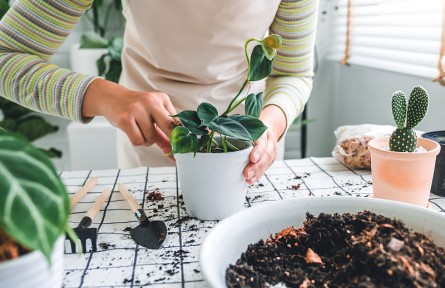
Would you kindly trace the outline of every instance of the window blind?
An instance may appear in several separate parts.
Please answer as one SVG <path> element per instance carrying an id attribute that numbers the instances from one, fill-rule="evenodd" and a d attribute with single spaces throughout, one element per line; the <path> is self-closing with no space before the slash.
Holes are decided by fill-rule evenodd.
<path id="1" fill-rule="evenodd" d="M 334 9 L 331 29 L 331 48 L 328 54 L 328 59 L 338 61 L 346 58 L 346 63 L 360 65 L 426 77 L 433 79 L 439 76 L 438 66 L 442 41 L 442 31 L 445 0 L 337 0 L 336 10 Z M 347 49 L 347 35 L 349 35 L 349 49 Z M 348 10 L 348 1 L 351 5 Z"/>

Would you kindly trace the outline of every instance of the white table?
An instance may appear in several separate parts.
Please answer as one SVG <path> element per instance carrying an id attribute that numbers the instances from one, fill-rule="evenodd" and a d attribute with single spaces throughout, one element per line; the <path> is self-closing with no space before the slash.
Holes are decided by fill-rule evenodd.
<path id="1" fill-rule="evenodd" d="M 65 270 L 64 287 L 139 287 L 143 286 L 158 287 L 207 287 L 199 268 L 199 249 L 204 237 L 216 223 L 215 221 L 202 221 L 188 217 L 184 207 L 174 167 L 164 168 L 142 168 L 123 170 L 63 171 L 60 176 L 72 194 L 91 177 L 98 177 L 98 185 L 79 202 L 72 212 L 69 223 L 75 227 L 102 190 L 107 187 L 112 188 L 113 193 L 101 212 L 96 217 L 91 227 L 97 227 L 99 231 L 97 253 L 89 252 L 81 255 L 75 254 L 65 254 Z M 271 201 L 309 196 L 323 196 L 368 197 L 372 191 L 370 170 L 350 170 L 332 158 L 306 158 L 295 160 L 277 161 L 255 185 L 250 186 L 246 199 L 246 207 L 258 205 Z M 166 222 L 168 229 L 167 237 L 160 250 L 150 250 L 137 245 L 131 238 L 128 229 L 138 226 L 138 222 L 118 191 L 116 186 L 120 182 L 125 183 L 149 216 Z M 445 199 L 431 194 L 431 209 L 444 213 Z M 146 198 L 149 193 L 156 190 L 160 191 L 165 199 L 158 201 L 151 201 Z"/>

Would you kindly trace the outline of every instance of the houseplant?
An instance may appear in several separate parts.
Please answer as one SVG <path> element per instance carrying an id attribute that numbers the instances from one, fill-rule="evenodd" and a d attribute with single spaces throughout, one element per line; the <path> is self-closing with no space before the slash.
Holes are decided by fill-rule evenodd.
<path id="1" fill-rule="evenodd" d="M 368 144 L 371 155 L 371 167 L 374 197 L 405 202 L 425 207 L 427 207 L 435 164 L 435 159 L 441 149 L 437 142 L 428 139 L 418 138 L 413 128 L 417 126 L 427 113 L 429 98 L 425 89 L 420 86 L 417 86 L 412 89 L 407 105 L 405 96 L 402 91 L 395 92 L 392 97 L 392 112 L 397 127 L 390 137 L 373 139 Z"/>
<path id="2" fill-rule="evenodd" d="M 33 146 L 21 136 L 0 129 L 0 270 L 1 287 L 60 287 L 63 279 L 63 250 L 65 232 L 74 239 L 78 239 L 67 223 L 69 212 L 69 197 L 51 162 L 45 154 Z"/>
<path id="3" fill-rule="evenodd" d="M 243 208 L 247 184 L 241 173 L 249 161 L 249 156 L 253 141 L 259 138 L 267 128 L 259 118 L 262 107 L 262 92 L 257 94 L 248 92 L 249 82 L 263 79 L 271 73 L 273 59 L 276 54 L 276 50 L 281 46 L 282 40 L 279 35 L 274 34 L 268 36 L 262 40 L 252 39 L 247 40 L 244 46 L 244 50 L 248 65 L 246 78 L 238 93 L 233 97 L 226 110 L 220 116 L 217 110 L 212 104 L 204 102 L 199 105 L 196 111 L 190 110 L 183 111 L 173 117 L 179 118 L 183 125 L 174 128 L 170 138 L 172 149 L 177 165 L 179 178 L 187 211 L 192 216 L 208 220 L 219 220 Z M 245 115 L 229 115 L 233 110 L 245 102 Z M 253 48 L 250 59 L 248 55 L 248 47 L 251 42 L 260 43 Z"/>
<path id="4" fill-rule="evenodd" d="M 122 68 L 121 59 L 121 53 L 123 46 L 123 37 L 119 35 L 111 38 L 107 37 L 110 15 L 114 13 L 120 16 L 122 8 L 122 0 L 96 0 L 83 16 L 93 25 L 93 31 L 88 31 L 82 34 L 79 44 L 74 45 L 71 50 L 71 68 L 75 71 L 87 74 L 101 76 L 108 80 L 118 83 Z"/>

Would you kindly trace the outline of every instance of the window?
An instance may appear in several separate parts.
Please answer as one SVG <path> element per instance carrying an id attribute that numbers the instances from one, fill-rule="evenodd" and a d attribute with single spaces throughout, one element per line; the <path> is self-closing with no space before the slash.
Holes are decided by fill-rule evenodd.
<path id="1" fill-rule="evenodd" d="M 443 39 L 442 32 L 444 9 L 444 0 L 337 0 L 333 15 L 331 46 L 328 56 L 329 60 L 341 61 L 348 52 L 350 57 L 346 57 L 347 63 L 382 69 L 426 77 L 433 79 L 439 76 L 438 63 Z M 349 33 L 349 45 L 345 44 Z"/>

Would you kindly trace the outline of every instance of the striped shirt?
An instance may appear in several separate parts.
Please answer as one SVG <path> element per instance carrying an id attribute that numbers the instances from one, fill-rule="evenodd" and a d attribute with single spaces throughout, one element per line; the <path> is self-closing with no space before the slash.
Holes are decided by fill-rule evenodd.
<path id="1" fill-rule="evenodd" d="M 82 122 L 81 109 L 84 95 L 89 85 L 96 77 L 70 71 L 50 63 L 49 60 L 58 49 L 92 3 L 92 0 L 35 0 L 31 1 L 17 0 L 0 22 L 0 95 L 33 110 Z M 312 86 L 313 66 L 313 57 L 318 5 L 318 0 L 282 0 L 270 29 L 271 33 L 280 34 L 283 38 L 283 45 L 274 60 L 272 74 L 267 78 L 265 94 L 265 105 L 273 104 L 279 106 L 285 113 L 289 126 L 302 111 L 309 97 Z"/>

